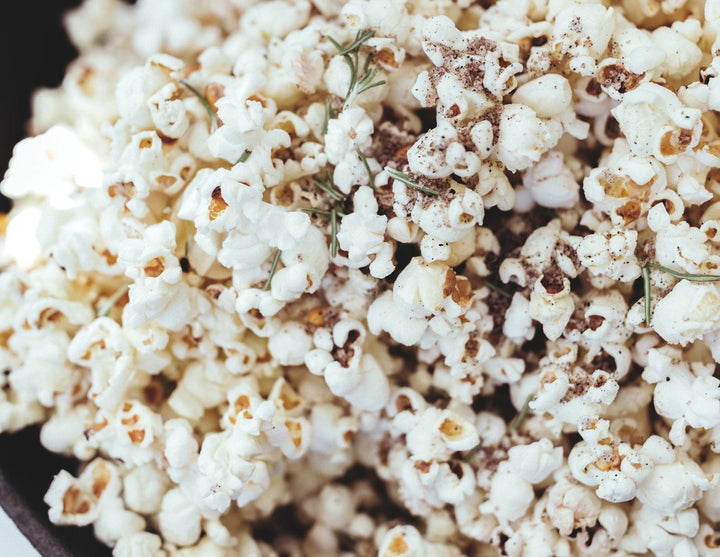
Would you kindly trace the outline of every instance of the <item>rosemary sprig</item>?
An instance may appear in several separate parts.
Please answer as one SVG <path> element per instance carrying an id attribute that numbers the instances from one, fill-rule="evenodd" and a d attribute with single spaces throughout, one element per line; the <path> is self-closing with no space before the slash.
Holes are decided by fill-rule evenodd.
<path id="1" fill-rule="evenodd" d="M 214 111 L 212 107 L 204 95 L 203 95 L 195 88 L 187 82 L 183 80 L 181 80 L 178 82 L 191 91 L 200 101 L 203 105 L 208 115 L 210 121 L 210 125 L 211 133 L 215 132 L 217 128 L 216 116 Z"/>
<path id="2" fill-rule="evenodd" d="M 129 289 L 129 285 L 124 285 L 115 291 L 106 301 L 102 308 L 99 305 L 96 309 L 96 315 L 105 317 L 109 315 L 113 308 L 120 298 L 127 293 Z"/>
<path id="3" fill-rule="evenodd" d="M 317 178 L 313 178 L 313 183 L 319 188 L 338 201 L 344 201 L 344 196 L 341 191 L 336 190 L 331 177 L 329 169 L 326 174 L 326 178 L 324 180 Z"/>
<path id="4" fill-rule="evenodd" d="M 360 69 L 359 54 L 359 50 L 363 43 L 369 39 L 374 35 L 374 31 L 370 30 L 358 31 L 354 40 L 349 46 L 344 46 L 328 35 L 327 38 L 333 45 L 349 67 L 351 77 L 344 104 L 344 108 L 353 97 L 358 95 L 372 88 L 385 84 L 385 80 L 374 83 L 372 81 L 377 73 L 377 69 L 369 70 L 369 65 L 371 60 L 371 56 L 367 56 L 363 67 L 363 77 L 359 75 Z"/>
<path id="5" fill-rule="evenodd" d="M 330 216 L 332 211 L 333 210 L 327 210 L 319 209 L 311 207 L 300 207 L 299 210 L 307 213 L 314 214 L 318 214 L 326 216 Z M 346 215 L 338 209 L 334 209 L 336 215 L 340 217 L 344 217 Z"/>
<path id="6" fill-rule="evenodd" d="M 328 128 L 329 120 L 335 117 L 336 115 L 335 109 L 333 108 L 331 103 L 330 98 L 326 98 L 325 103 L 325 113 L 322 131 L 323 136 L 327 134 Z"/>
<path id="7" fill-rule="evenodd" d="M 335 205 L 329 210 L 321 210 L 310 207 L 311 208 L 304 207 L 300 209 L 306 212 L 326 215 L 330 217 L 331 236 L 330 251 L 333 258 L 337 256 L 339 243 L 337 238 L 338 228 L 338 218 L 346 215 Z M 345 200 L 345 195 L 341 192 L 337 190 L 333 182 L 329 169 L 326 169 L 326 179 L 313 178 L 313 182 L 316 186 L 336 200 L 341 202 Z"/>
<path id="8" fill-rule="evenodd" d="M 369 180 L 369 184 L 374 190 L 375 186 L 374 177 L 371 170 L 367 159 L 360 149 L 356 142 L 355 146 L 355 150 L 357 154 L 364 166 L 368 175 Z"/>
<path id="9" fill-rule="evenodd" d="M 514 430 L 518 430 L 526 418 L 529 410 L 529 405 L 536 395 L 532 394 L 527 397 L 520 411 L 510 424 L 510 428 Z"/>
<path id="10" fill-rule="evenodd" d="M 337 220 L 338 216 L 335 207 L 330 212 L 331 234 L 331 255 L 334 259 L 337 255 L 338 249 L 338 238 L 337 240 L 338 225 Z"/>
<path id="11" fill-rule="evenodd" d="M 327 36 L 328 40 L 333 44 L 338 51 L 338 55 L 345 55 L 358 50 L 361 45 L 369 39 L 374 36 L 374 31 L 370 30 L 358 31 L 355 39 L 351 44 L 346 47 L 341 46 L 340 44 L 331 37 Z"/>
<path id="12" fill-rule="evenodd" d="M 650 327 L 651 319 L 651 294 L 650 271 L 650 266 L 646 266 L 642 269 L 642 273 L 644 292 L 644 298 L 645 320 L 646 324 Z"/>
<path id="13" fill-rule="evenodd" d="M 242 163 L 246 162 L 251 154 L 252 152 L 246 149 L 245 149 L 238 159 L 235 164 Z"/>
<path id="14" fill-rule="evenodd" d="M 469 450 L 463 458 L 462 461 L 465 463 L 469 463 L 472 459 L 481 449 L 483 445 L 483 439 L 484 438 L 480 437 L 479 442 L 476 446 Z"/>
<path id="15" fill-rule="evenodd" d="M 493 291 L 494 291 L 507 298 L 512 298 L 512 294 L 506 290 L 498 286 L 486 279 L 482 279 L 482 283 L 488 288 Z"/>
<path id="16" fill-rule="evenodd" d="M 410 178 L 408 174 L 401 172 L 389 167 L 384 168 L 387 172 L 393 179 L 403 183 L 412 188 L 427 194 L 435 197 L 439 196 L 439 192 L 436 190 L 422 186 L 415 182 Z"/>
<path id="17" fill-rule="evenodd" d="M 720 275 L 712 275 L 688 273 L 684 273 L 656 263 L 647 263 L 642 272 L 644 291 L 644 298 L 645 320 L 649 327 L 651 323 L 651 294 L 650 269 L 654 269 L 662 271 L 674 277 L 687 280 L 693 282 L 713 282 L 720 281 Z"/>
<path id="18" fill-rule="evenodd" d="M 359 88 L 356 94 L 356 96 L 361 94 L 372 88 L 384 85 L 387 82 L 384 80 L 378 81 L 373 84 L 372 81 L 377 73 L 377 69 L 373 68 L 370 72 L 366 73 L 363 78 L 359 80 L 357 84 Z"/>
<path id="19" fill-rule="evenodd" d="M 654 263 L 649 263 L 645 266 L 647 267 L 660 270 L 677 278 L 684 279 L 694 282 L 709 282 L 720 281 L 720 276 L 716 275 L 683 273 L 667 267 Z"/>
<path id="20" fill-rule="evenodd" d="M 272 263 L 269 275 L 263 289 L 264 291 L 268 291 L 270 288 L 272 280 L 276 272 L 282 252 L 280 249 L 276 249 Z"/>

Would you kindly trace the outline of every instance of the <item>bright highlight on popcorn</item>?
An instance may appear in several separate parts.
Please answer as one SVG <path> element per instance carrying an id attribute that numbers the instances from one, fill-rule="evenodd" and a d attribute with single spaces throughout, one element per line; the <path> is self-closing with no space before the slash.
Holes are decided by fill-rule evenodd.
<path id="1" fill-rule="evenodd" d="M 0 190 L 15 206 L 0 222 L 0 395 L 0 432 L 12 432 L 39 423 L 44 447 L 79 460 L 79 474 L 59 470 L 44 497 L 56 525 L 90 526 L 115 557 L 462 557 L 562 557 L 601 556 L 712 557 L 720 555 L 720 381 L 715 375 L 720 348 L 720 0 L 138 0 L 87 0 L 65 20 L 80 56 L 68 69 L 62 87 L 36 93 L 30 138 L 18 143 Z"/>

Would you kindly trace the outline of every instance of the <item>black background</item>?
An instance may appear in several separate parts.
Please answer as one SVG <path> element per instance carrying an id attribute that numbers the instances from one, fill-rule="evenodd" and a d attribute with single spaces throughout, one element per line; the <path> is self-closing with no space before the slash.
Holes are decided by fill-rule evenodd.
<path id="1" fill-rule="evenodd" d="M 80 4 L 80 0 L 25 0 L 12 3 L 12 9 L 6 9 L 0 19 L 0 176 L 4 175 L 14 145 L 26 135 L 26 127 L 30 114 L 30 102 L 32 91 L 42 86 L 56 86 L 60 84 L 67 65 L 77 54 L 68 40 L 62 25 L 62 13 Z M 47 508 L 41 500 L 54 475 L 63 467 L 74 473 L 77 467 L 76 462 L 49 453 L 41 448 L 36 427 L 14 435 L 0 434 L 0 503 L 44 557 L 99 557 L 110 555 L 109 550 L 96 541 L 90 528 L 60 528 L 52 526 L 47 519 Z M 0 211 L 9 209 L 8 201 L 0 197 Z M 3 540 L 0 539 L 0 554 L 4 557 L 17 557 L 3 551 Z"/>
<path id="2" fill-rule="evenodd" d="M 26 125 L 30 115 L 30 102 L 32 91 L 42 86 L 56 86 L 60 84 L 66 66 L 77 54 L 67 38 L 61 22 L 62 14 L 68 9 L 79 5 L 79 0 L 26 0 L 22 2 L 13 2 L 12 17 L 7 10 L 0 19 L 0 112 L 0 175 L 4 175 L 14 145 L 26 135 Z M 5 208 L 7 202 L 3 200 Z"/>

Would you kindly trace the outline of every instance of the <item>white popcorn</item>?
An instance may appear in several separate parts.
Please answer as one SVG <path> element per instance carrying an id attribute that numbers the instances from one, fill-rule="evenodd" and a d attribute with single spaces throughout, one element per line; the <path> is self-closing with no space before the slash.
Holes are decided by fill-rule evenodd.
<path id="1" fill-rule="evenodd" d="M 168 485 L 168 480 L 161 470 L 150 464 L 147 464 L 130 471 L 123 479 L 123 497 L 127 506 L 131 510 L 141 514 L 153 514 L 159 512 L 162 500 Z"/>
<path id="2" fill-rule="evenodd" d="M 623 282 L 629 282 L 637 279 L 640 274 L 641 270 L 634 253 L 637 242 L 637 231 L 613 229 L 603 234 L 598 233 L 585 236 L 580 243 L 577 249 L 577 255 L 581 262 L 593 275 L 606 277 Z"/>
<path id="3" fill-rule="evenodd" d="M 16 147 L 8 170 L 0 186 L 2 194 L 14 199 L 18 199 L 28 196 L 46 197 L 51 207 L 63 209 L 73 206 L 72 194 L 81 189 L 92 189 L 102 187 L 102 172 L 100 162 L 96 154 L 84 144 L 77 134 L 65 126 L 59 125 L 36 137 L 23 140 Z"/>
<path id="4" fill-rule="evenodd" d="M 566 208 L 574 206 L 578 200 L 579 187 L 572 173 L 564 164 L 562 154 L 556 151 L 548 151 L 542 159 L 525 173 L 523 183 L 536 203 L 544 207 L 555 208 Z"/>
<path id="5" fill-rule="evenodd" d="M 531 483 L 538 483 L 543 481 L 553 472 L 562 465 L 562 447 L 553 447 L 550 439 L 541 439 L 543 440 L 527 445 L 519 445 L 512 448 L 508 451 L 509 463 L 510 469 L 515 473 Z"/>
<path id="6" fill-rule="evenodd" d="M 522 104 L 511 104 L 504 107 L 500 120 L 498 144 L 498 159 L 511 171 L 526 169 L 539 161 L 545 152 L 555 147 L 562 134 L 562 126 L 554 120 L 544 120 L 538 117 L 532 108 Z"/>
<path id="7" fill-rule="evenodd" d="M 113 552 L 113 557 L 163 557 L 167 554 L 162 548 L 162 539 L 157 535 L 147 532 L 139 532 L 134 534 L 124 535 L 119 538 Z"/>
<path id="8" fill-rule="evenodd" d="M 371 189 L 366 186 L 360 186 L 353 198 L 355 211 L 342 219 L 337 236 L 341 248 L 348 252 L 349 265 L 354 268 L 361 268 L 369 265 L 372 276 L 383 279 L 395 269 L 392 261 L 393 247 L 383 240 L 387 222 L 387 216 L 377 214 L 377 203 Z"/>
<path id="9" fill-rule="evenodd" d="M 680 280 L 673 288 L 671 292 L 657 303 L 654 310 L 652 325 L 659 335 L 667 342 L 684 345 L 701 337 L 716 327 L 720 314 L 718 315 L 720 298 L 716 288 L 713 284 L 699 284 L 684 280 Z"/>
<path id="10" fill-rule="evenodd" d="M 587 3 L 587 4 L 567 6 L 556 15 L 552 32 L 553 42 L 553 48 L 561 54 L 568 54 L 571 58 L 570 67 L 583 75 L 591 75 L 595 64 L 605 51 L 615 27 L 613 10 L 598 4 Z"/>
<path id="11" fill-rule="evenodd" d="M 0 189 L 14 204 L 0 224 L 0 433 L 39 424 L 42 446 L 81 462 L 77 479 L 63 470 L 53 481 L 45 497 L 54 524 L 92 525 L 96 537 L 119 557 L 316 555 L 447 556 L 494 553 L 515 557 L 602 555 L 710 556 L 720 553 L 713 526 L 720 516 L 720 382 L 713 374 L 720 350 L 716 277 L 720 276 L 720 140 L 716 111 L 720 108 L 719 3 L 682 0 L 551 1 L 384 0 L 144 0 L 133 5 L 116 0 L 88 0 L 66 19 L 78 55 L 59 88 L 36 94 L 29 130 L 37 136 L 19 143 Z"/>
<path id="12" fill-rule="evenodd" d="M 532 291 L 528 308 L 529 316 L 543 324 L 543 330 L 548 339 L 555 340 L 562 334 L 575 308 L 574 302 L 570 295 L 570 281 L 566 278 L 562 278 L 562 284 L 557 285 L 556 281 L 548 282 L 547 286 L 543 283 L 544 277 L 536 281 Z"/>
<path id="13" fill-rule="evenodd" d="M 92 523 L 98 519 L 102 513 L 103 503 L 116 495 L 120 487 L 120 481 L 116 467 L 102 459 L 96 459 L 89 464 L 77 479 L 64 470 L 56 475 L 44 499 L 50 507 L 48 515 L 51 521 L 56 524 L 63 524 L 86 525 Z"/>
<path id="14" fill-rule="evenodd" d="M 669 436 L 670 440 L 676 445 L 683 445 L 687 437 L 686 428 L 689 427 L 710 429 L 720 424 L 720 381 L 711 376 L 714 367 L 697 362 L 690 366 L 683 362 L 681 352 L 667 347 L 657 349 L 651 349 L 648 354 L 648 364 L 643 373 L 643 379 L 651 384 L 656 384 L 653 397 L 655 410 L 661 415 L 674 420 Z"/>
<path id="15" fill-rule="evenodd" d="M 628 139 L 633 152 L 641 156 L 651 155 L 663 162 L 674 162 L 678 155 L 697 144 L 701 125 L 700 119 L 701 110 L 685 107 L 672 92 L 656 84 L 644 83 L 625 95 L 621 104 L 612 111 L 619 124 L 621 129 Z"/>
<path id="16" fill-rule="evenodd" d="M 534 498 L 532 484 L 519 475 L 509 470 L 500 470 L 493 476 L 489 500 L 481 506 L 481 511 L 494 514 L 501 523 L 517 520 L 524 515 Z"/>

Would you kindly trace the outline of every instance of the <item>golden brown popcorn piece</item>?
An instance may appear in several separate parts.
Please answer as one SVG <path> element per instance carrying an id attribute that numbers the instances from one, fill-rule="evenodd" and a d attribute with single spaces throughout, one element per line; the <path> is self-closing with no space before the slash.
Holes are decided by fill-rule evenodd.
<path id="1" fill-rule="evenodd" d="M 111 198 L 122 197 L 128 200 L 132 198 L 135 195 L 136 189 L 132 182 L 118 182 L 113 184 L 108 187 L 108 193 Z"/>
<path id="2" fill-rule="evenodd" d="M 64 495 L 62 500 L 63 504 L 63 512 L 69 514 L 85 514 L 91 510 L 91 504 L 78 487 L 71 486 Z"/>
<path id="3" fill-rule="evenodd" d="M 157 257 L 148 262 L 148 264 L 144 267 L 144 271 L 147 276 L 152 278 L 156 278 L 160 276 L 165 270 L 165 266 L 162 258 Z"/>
<path id="4" fill-rule="evenodd" d="M 215 113 L 218 111 L 216 104 L 217 101 L 224 96 L 225 92 L 225 88 L 221 85 L 216 83 L 211 83 L 206 86 L 205 93 L 205 97 Z"/>
<path id="5" fill-rule="evenodd" d="M 209 217 L 210 221 L 217 219 L 225 210 L 228 206 L 228 205 L 222 196 L 221 186 L 217 186 L 213 191 L 211 196 L 212 198 L 208 208 L 209 212 Z"/>

